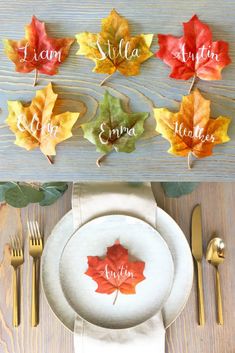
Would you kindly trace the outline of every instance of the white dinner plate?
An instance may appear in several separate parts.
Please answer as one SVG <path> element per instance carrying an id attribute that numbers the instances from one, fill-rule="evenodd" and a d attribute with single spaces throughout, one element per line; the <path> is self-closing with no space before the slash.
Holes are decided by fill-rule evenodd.
<path id="1" fill-rule="evenodd" d="M 165 240 L 171 252 L 174 264 L 174 277 L 172 289 L 170 295 L 162 309 L 164 322 L 167 329 L 176 319 L 183 309 L 187 301 L 191 291 L 193 279 L 193 265 L 191 253 L 189 246 L 184 234 L 177 224 L 168 214 L 158 207 L 157 212 L 157 230 Z M 69 330 L 73 331 L 74 327 L 74 322 L 77 315 L 67 301 L 62 290 L 60 282 L 59 267 L 61 255 L 66 244 L 74 232 L 73 227 L 73 214 L 71 210 L 60 220 L 54 228 L 44 247 L 41 264 L 41 270 L 42 286 L 48 302 L 52 310 L 57 317 Z"/>
<path id="2" fill-rule="evenodd" d="M 147 223 L 137 218 L 123 215 L 110 215 L 93 219 L 78 229 L 69 240 L 62 253 L 60 264 L 60 276 L 61 286 L 65 296 L 70 305 L 81 318 L 97 326 L 114 329 L 123 329 L 138 325 L 149 319 L 161 309 L 169 296 L 172 287 L 174 275 L 174 267 L 172 258 L 169 248 L 159 233 Z M 96 262 L 95 269 L 98 273 L 99 279 L 102 283 L 107 284 L 111 276 L 121 276 L 120 282 L 125 278 L 125 270 L 129 274 L 128 281 L 135 284 L 135 275 L 133 262 L 141 261 L 144 268 L 142 281 L 136 285 L 135 293 L 129 294 L 124 294 L 114 289 L 113 293 L 107 294 L 97 292 L 98 284 L 94 279 L 86 274 L 88 267 L 88 257 L 94 257 L 97 261 L 97 255 L 100 260 Z M 108 248 L 114 247 L 116 242 L 120 243 L 116 247 L 120 248 L 120 244 L 127 250 L 129 259 L 124 261 L 120 259 L 123 268 L 117 267 L 113 259 L 106 269 L 103 264 Z M 116 285 L 114 277 L 113 279 L 114 285 Z M 115 303 L 116 294 L 118 297 Z"/>

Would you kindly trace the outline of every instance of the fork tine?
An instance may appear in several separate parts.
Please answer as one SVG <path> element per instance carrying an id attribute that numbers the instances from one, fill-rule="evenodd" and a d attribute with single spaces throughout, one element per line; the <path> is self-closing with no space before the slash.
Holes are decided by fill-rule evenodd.
<path id="1" fill-rule="evenodd" d="M 40 241 L 41 237 L 38 223 L 37 221 L 33 221 L 32 224 L 33 229 L 35 238 L 35 241 L 36 245 L 40 245 Z"/>
<path id="2" fill-rule="evenodd" d="M 18 256 L 18 253 L 17 240 L 15 235 L 13 238 L 14 250 L 15 256 Z"/>
<path id="3" fill-rule="evenodd" d="M 31 226 L 32 224 L 33 233 L 34 235 L 35 245 L 37 245 L 37 234 L 35 226 L 35 221 L 32 221 Z"/>
<path id="4" fill-rule="evenodd" d="M 16 241 L 18 252 L 20 252 L 22 245 L 21 247 L 21 242 L 19 237 L 17 235 L 16 237 Z"/>
<path id="5" fill-rule="evenodd" d="M 23 251 L 21 239 L 16 235 L 14 236 L 10 236 L 11 255 L 11 256 L 16 257 L 23 256 Z"/>
<path id="6" fill-rule="evenodd" d="M 13 239 L 12 235 L 10 235 L 10 240 L 11 252 L 13 250 L 14 246 Z"/>
<path id="7" fill-rule="evenodd" d="M 40 245 L 42 240 L 41 234 L 40 231 L 38 222 L 36 220 L 35 225 L 35 226 L 37 234 L 38 245 Z"/>
<path id="8" fill-rule="evenodd" d="M 31 238 L 31 233 L 29 221 L 27 221 L 27 222 L 28 236 L 30 240 Z"/>
<path id="9" fill-rule="evenodd" d="M 32 222 L 30 221 L 28 221 L 27 224 L 28 225 L 29 237 L 33 245 L 35 244 L 35 240 L 34 233 L 32 225 Z"/>
<path id="10" fill-rule="evenodd" d="M 40 236 L 40 234 L 39 225 L 37 221 L 35 222 L 35 226 L 38 236 L 39 238 Z"/>
<path id="11" fill-rule="evenodd" d="M 37 240 L 38 236 L 37 238 L 37 230 L 35 225 L 35 221 L 32 221 L 31 225 L 32 224 L 33 233 L 34 235 L 35 245 L 38 245 L 37 242 L 38 244 Z"/>

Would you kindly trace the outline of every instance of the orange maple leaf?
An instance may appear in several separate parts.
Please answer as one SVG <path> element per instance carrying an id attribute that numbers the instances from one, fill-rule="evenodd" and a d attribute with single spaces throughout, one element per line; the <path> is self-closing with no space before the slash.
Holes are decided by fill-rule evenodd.
<path id="1" fill-rule="evenodd" d="M 188 156 L 189 166 L 190 169 L 190 154 L 192 154 L 198 158 L 203 158 L 212 155 L 214 146 L 223 143 L 228 142 L 230 139 L 227 132 L 231 119 L 220 115 L 217 119 L 210 118 L 210 101 L 203 98 L 198 89 L 196 90 L 189 95 L 183 97 L 179 112 L 174 113 L 165 108 L 158 108 L 154 109 L 154 113 L 157 124 L 156 131 L 162 134 L 162 136 L 170 142 L 171 146 L 168 152 L 178 156 Z"/>
<path id="2" fill-rule="evenodd" d="M 131 262 L 128 259 L 128 250 L 121 245 L 117 240 L 114 245 L 107 248 L 107 255 L 103 260 L 97 256 L 88 256 L 88 270 L 84 273 L 91 277 L 98 285 L 96 292 L 101 293 L 107 294 L 111 294 L 116 291 L 116 296 L 114 300 L 113 304 L 115 304 L 119 292 L 127 295 L 136 293 L 135 289 L 136 285 L 145 279 L 143 272 L 145 267 L 145 263 L 141 261 L 137 261 Z"/>
<path id="3" fill-rule="evenodd" d="M 27 73 L 35 70 L 35 85 L 36 83 L 38 72 L 43 74 L 54 75 L 58 72 L 58 66 L 65 60 L 68 55 L 70 47 L 75 40 L 72 38 L 52 38 L 47 35 L 44 22 L 39 21 L 34 15 L 30 24 L 25 26 L 25 38 L 19 41 L 4 39 L 5 52 L 9 59 L 14 62 L 17 72 Z"/>
<path id="4" fill-rule="evenodd" d="M 43 89 L 36 92 L 36 96 L 32 100 L 29 106 L 25 106 L 19 101 L 8 101 L 8 106 L 9 114 L 6 121 L 9 127 L 16 137 L 15 144 L 27 150 L 32 150 L 39 147 L 41 151 L 48 159 L 52 164 L 52 160 L 48 157 L 56 155 L 56 145 L 72 136 L 71 130 L 79 117 L 79 113 L 66 112 L 57 115 L 53 114 L 53 111 L 58 95 L 53 92 L 51 83 Z"/>

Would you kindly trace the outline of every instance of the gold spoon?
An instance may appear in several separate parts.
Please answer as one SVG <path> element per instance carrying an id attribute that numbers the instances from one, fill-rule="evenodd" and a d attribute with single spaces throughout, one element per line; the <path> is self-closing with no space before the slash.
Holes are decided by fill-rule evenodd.
<path id="1" fill-rule="evenodd" d="M 223 263 L 225 259 L 225 244 L 223 240 L 221 238 L 215 237 L 210 241 L 208 245 L 206 254 L 206 258 L 209 263 L 215 267 L 216 273 L 216 289 L 217 307 L 217 311 L 218 323 L 223 326 L 223 314 L 222 301 L 221 288 L 220 279 L 219 268 L 218 270 L 219 265 Z"/>

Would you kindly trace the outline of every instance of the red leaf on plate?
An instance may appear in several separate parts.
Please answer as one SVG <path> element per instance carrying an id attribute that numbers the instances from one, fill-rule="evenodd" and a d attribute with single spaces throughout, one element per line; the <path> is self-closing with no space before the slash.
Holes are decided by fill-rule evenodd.
<path id="1" fill-rule="evenodd" d="M 116 296 L 113 304 L 115 304 L 119 291 L 123 294 L 135 294 L 136 290 L 135 289 L 136 285 L 145 279 L 143 272 L 145 267 L 145 263 L 141 261 L 135 261 L 131 262 L 128 258 L 128 250 L 121 245 L 119 241 L 116 241 L 114 245 L 107 248 L 106 258 L 102 259 L 97 256 L 88 256 L 88 270 L 84 273 L 91 277 L 98 285 L 96 292 L 101 293 L 107 294 L 111 294 L 116 291 Z"/>
<path id="2" fill-rule="evenodd" d="M 194 76 L 204 80 L 221 80 L 221 72 L 224 67 L 231 63 L 231 60 L 228 54 L 229 44 L 222 40 L 214 42 L 212 40 L 212 32 L 208 25 L 202 23 L 196 15 L 194 15 L 189 22 L 183 23 L 184 33 L 183 37 L 178 37 L 171 35 L 158 34 L 158 40 L 160 48 L 158 52 L 155 55 L 162 60 L 173 69 L 170 74 L 170 78 L 187 80 Z"/>

